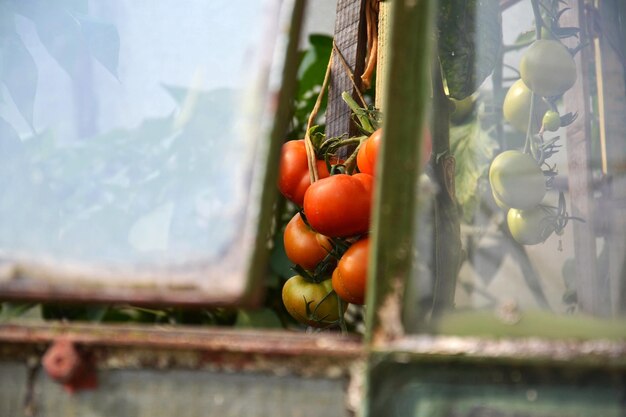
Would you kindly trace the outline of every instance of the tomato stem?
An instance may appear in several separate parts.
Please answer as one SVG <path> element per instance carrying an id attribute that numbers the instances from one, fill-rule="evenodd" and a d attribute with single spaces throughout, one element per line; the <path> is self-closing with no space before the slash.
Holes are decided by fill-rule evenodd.
<path id="1" fill-rule="evenodd" d="M 305 280 L 310 282 L 317 283 L 322 282 L 315 275 L 310 273 L 301 266 L 297 264 L 295 264 L 292 268 L 295 273 L 302 276 Z"/>
<path id="2" fill-rule="evenodd" d="M 341 96 L 346 103 L 358 119 L 360 123 L 363 130 L 369 134 L 373 133 L 375 129 L 374 129 L 364 108 L 360 107 L 356 101 L 352 98 L 350 94 L 344 91 Z"/>
<path id="3" fill-rule="evenodd" d="M 531 144 L 535 119 L 535 93 L 531 91 L 531 97 L 529 113 L 529 117 L 524 148 L 524 153 L 532 155 L 531 148 Z"/>
<path id="4" fill-rule="evenodd" d="M 356 168 L 356 158 L 359 151 L 359 150 L 364 142 L 364 139 L 360 139 L 362 140 L 359 140 L 358 144 L 350 156 L 345 162 L 345 164 L 346 170 L 348 174 L 352 174 L 353 173 L 355 168 Z"/>
<path id="5" fill-rule="evenodd" d="M 367 38 L 367 44 L 366 65 L 363 73 L 361 76 L 364 92 L 371 87 L 371 83 L 376 66 L 378 53 L 378 17 L 379 13 L 378 6 L 378 0 L 366 0 L 366 16 Z"/>
<path id="6" fill-rule="evenodd" d="M 544 26 L 543 19 L 541 15 L 541 13 L 539 5 L 539 0 L 531 0 L 532 7 L 535 21 L 535 29 L 536 33 L 535 36 L 536 40 L 540 40 L 541 38 L 542 27 Z"/>
<path id="7" fill-rule="evenodd" d="M 526 135 L 526 139 L 524 147 L 524 152 L 532 155 L 531 150 L 531 143 L 534 125 L 535 117 L 535 101 L 536 99 L 534 91 L 531 90 L 531 97 L 529 117 L 528 125 Z M 540 41 L 541 37 L 541 30 L 544 25 L 539 5 L 539 0 L 531 0 L 532 7 L 535 21 L 535 39 Z"/>
<path id="8" fill-rule="evenodd" d="M 309 116 L 307 123 L 304 140 L 307 156 L 307 160 L 311 184 L 318 180 L 319 176 L 317 171 L 316 156 L 314 147 L 310 136 L 313 123 L 318 113 L 321 106 L 323 96 L 328 86 L 332 66 L 333 54 L 331 53 L 322 85 L 313 109 Z"/>

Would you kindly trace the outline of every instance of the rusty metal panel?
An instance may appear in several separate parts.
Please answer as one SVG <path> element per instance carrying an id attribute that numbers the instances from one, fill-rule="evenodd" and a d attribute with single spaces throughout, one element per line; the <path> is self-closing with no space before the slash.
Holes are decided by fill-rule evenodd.
<path id="1" fill-rule="evenodd" d="M 19 416 L 29 412 L 38 416 L 103 416 L 107 415 L 134 416 L 198 416 L 338 416 L 347 415 L 348 387 L 355 373 L 362 368 L 364 353 L 360 339 L 332 334 L 308 334 L 280 331 L 256 331 L 212 328 L 128 326 L 20 322 L 0 325 L 0 416 Z M 95 373 L 91 384 L 69 383 L 57 378 L 61 375 L 52 373 L 48 355 L 60 342 L 69 343 L 80 357 Z"/>
<path id="2" fill-rule="evenodd" d="M 27 370 L 24 365 L 13 363 L 0 363 L 0 416 L 24 416 L 26 408 L 38 416 L 90 416 L 177 417 L 208 416 L 233 417 L 237 416 L 260 417 L 266 416 L 283 417 L 347 416 L 344 401 L 345 390 L 344 381 L 339 379 L 309 378 L 260 374 L 226 373 L 177 369 L 156 370 L 142 369 L 107 370 L 99 373 L 99 389 L 69 394 L 44 374 L 38 373 L 33 383 L 34 393 L 29 403 L 24 404 Z"/>
<path id="3" fill-rule="evenodd" d="M 25 407 L 24 403 L 26 399 L 28 373 L 26 367 L 23 363 L 8 361 L 0 363 L 0 413 L 7 416 L 16 415 L 14 416 L 24 415 Z"/>

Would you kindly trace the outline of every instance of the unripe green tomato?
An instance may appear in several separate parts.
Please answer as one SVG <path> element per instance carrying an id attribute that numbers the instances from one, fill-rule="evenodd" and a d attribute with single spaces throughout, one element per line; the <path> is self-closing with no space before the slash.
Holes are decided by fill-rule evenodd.
<path id="1" fill-rule="evenodd" d="M 544 242 L 555 230 L 555 210 L 545 206 L 540 205 L 526 210 L 510 209 L 507 214 L 507 224 L 510 232 L 514 239 L 518 242 L 525 245 L 533 245 Z"/>
<path id="2" fill-rule="evenodd" d="M 336 294 L 333 292 L 332 283 L 330 279 L 317 283 L 308 281 L 300 275 L 295 275 L 286 281 L 282 290 L 282 298 L 284 306 L 290 315 L 298 321 L 313 327 L 325 327 L 335 323 L 339 318 L 339 300 Z M 344 303 L 344 312 L 348 305 Z"/>
<path id="3" fill-rule="evenodd" d="M 505 97 L 503 104 L 503 115 L 506 121 L 517 130 L 524 133 L 527 131 L 529 120 L 532 92 L 521 79 L 515 82 L 509 89 Z M 541 125 L 541 119 L 544 114 L 549 108 L 547 104 L 539 96 L 535 96 L 533 133 L 539 132 Z"/>
<path id="4" fill-rule="evenodd" d="M 520 68 L 521 77 L 526 85 L 536 94 L 544 97 L 559 96 L 572 87 L 577 78 L 575 62 L 571 54 L 562 43 L 556 40 L 541 39 L 536 41 L 528 47 L 521 59 Z"/>
<path id="5" fill-rule="evenodd" d="M 494 198 L 497 202 L 506 207 L 522 209 L 529 209 L 539 204 L 545 195 L 546 191 L 545 179 L 542 170 L 532 156 L 516 150 L 508 150 L 496 156 L 492 162 L 489 171 L 489 179 Z"/>
<path id="6" fill-rule="evenodd" d="M 551 131 L 553 132 L 558 130 L 561 126 L 561 122 L 559 113 L 553 110 L 549 110 L 544 114 L 543 118 L 542 123 L 544 130 Z"/>

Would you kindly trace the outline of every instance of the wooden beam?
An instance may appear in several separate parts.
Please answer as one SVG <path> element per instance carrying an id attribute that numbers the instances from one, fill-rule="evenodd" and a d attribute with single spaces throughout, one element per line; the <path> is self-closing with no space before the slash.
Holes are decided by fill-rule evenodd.
<path id="1" fill-rule="evenodd" d="M 390 27 L 389 22 L 390 18 L 389 13 L 390 7 L 389 2 L 381 1 L 379 4 L 378 27 L 378 55 L 376 71 L 376 77 L 380 81 L 376 83 L 375 102 L 375 107 L 384 113 L 383 102 L 385 82 L 383 82 L 386 78 L 388 52 L 387 45 L 389 42 Z"/>
<path id="2" fill-rule="evenodd" d="M 593 199 L 592 168 L 590 139 L 591 135 L 590 128 L 591 112 L 590 105 L 589 64 L 593 58 L 591 47 L 585 47 L 575 57 L 576 68 L 578 76 L 575 85 L 564 94 L 565 112 L 578 112 L 579 118 L 567 128 L 566 143 L 568 163 L 568 174 L 571 215 L 582 218 L 584 222 L 572 221 L 577 278 L 577 292 L 579 309 L 584 312 L 603 316 L 609 313 L 608 287 L 605 282 L 600 282 L 596 266 L 596 235 L 594 225 L 594 213 L 595 203 Z M 561 25 L 565 27 L 573 26 L 581 28 L 580 40 L 572 37 L 563 41 L 570 47 L 575 47 L 580 42 L 586 43 L 588 39 L 585 29 L 585 9 L 583 0 L 573 0 L 568 2 L 569 11 L 562 15 Z"/>
<path id="3" fill-rule="evenodd" d="M 608 211 L 607 215 L 602 217 L 608 221 L 605 229 L 608 254 L 608 268 L 612 315 L 618 316 L 626 312 L 626 275 L 624 269 L 626 258 L 626 209 L 618 203 L 626 199 L 626 149 L 623 132 L 626 131 L 626 98 L 625 71 L 620 54 L 613 48 L 612 41 L 618 38 L 615 34 L 618 30 L 614 20 L 615 2 L 596 1 L 597 12 L 595 16 L 599 21 L 602 31 L 594 41 L 597 79 L 598 105 L 602 159 L 602 172 L 611 179 L 610 189 L 607 189 L 609 195 L 604 195 L 608 201 L 603 201 L 603 205 Z"/>
<path id="4" fill-rule="evenodd" d="M 430 76 L 430 60 L 423 58 L 430 55 L 432 48 L 431 37 L 435 0 L 421 0 L 414 2 L 391 1 L 388 13 L 389 23 L 389 40 L 382 49 L 386 49 L 386 73 L 383 80 L 378 74 L 377 81 L 385 83 L 383 99 L 385 110 L 383 116 L 384 133 L 379 154 L 375 196 L 378 203 L 374 208 L 371 238 L 372 246 L 369 262 L 369 277 L 375 278 L 368 281 L 367 304 L 368 341 L 372 341 L 376 344 L 386 342 L 404 333 L 403 308 L 406 286 L 414 266 L 414 248 L 417 201 L 415 195 L 418 177 L 421 170 L 419 160 L 424 117 L 429 106 Z M 406 36 L 407 30 L 413 36 Z M 392 82 L 401 79 L 402 83 Z"/>
<path id="5" fill-rule="evenodd" d="M 364 70 L 367 36 L 364 16 L 366 0 L 338 0 L 334 34 L 334 41 L 337 48 L 354 74 L 354 80 L 357 87 L 361 87 L 360 77 Z M 328 103 L 326 113 L 326 137 L 335 137 L 345 134 L 355 135 L 357 133 L 354 125 L 351 121 L 351 111 L 340 96 L 345 91 L 352 92 L 353 98 L 357 98 L 356 89 L 340 57 L 335 53 L 331 70 L 331 79 L 329 84 Z"/>

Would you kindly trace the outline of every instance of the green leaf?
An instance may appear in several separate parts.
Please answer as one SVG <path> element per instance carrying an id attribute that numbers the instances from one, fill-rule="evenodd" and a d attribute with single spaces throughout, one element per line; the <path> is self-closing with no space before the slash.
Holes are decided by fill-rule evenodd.
<path id="1" fill-rule="evenodd" d="M 235 326 L 239 328 L 283 328 L 282 323 L 274 311 L 268 308 L 257 310 L 239 310 Z"/>
<path id="2" fill-rule="evenodd" d="M 299 83 L 297 97 L 301 98 L 305 93 L 322 84 L 330 56 L 332 49 L 332 39 L 330 36 L 313 34 L 308 38 L 311 46 L 305 53 L 302 59 L 298 72 L 298 77 Z"/>
<path id="3" fill-rule="evenodd" d="M 274 235 L 274 245 L 270 254 L 270 268 L 273 273 L 283 278 L 287 278 L 293 275 L 293 269 L 292 271 L 293 263 L 289 259 L 286 254 L 284 246 L 282 229 Z"/>
<path id="4" fill-rule="evenodd" d="M 484 0 L 440 0 L 440 4 L 438 21 L 439 34 L 438 38 L 439 56 L 450 97 L 457 99 L 462 99 L 472 94 L 492 72 L 496 64 L 498 53 L 501 46 L 502 31 L 500 16 L 499 2 Z"/>
<path id="5" fill-rule="evenodd" d="M 166 84 L 162 84 L 162 86 L 167 92 L 174 100 L 179 106 L 183 104 L 189 95 L 195 93 L 191 89 L 184 87 Z"/>
<path id="6" fill-rule="evenodd" d="M 84 70 L 85 61 L 88 57 L 87 50 L 83 40 L 81 28 L 77 19 L 67 10 L 56 5 L 52 2 L 35 1 L 30 3 L 22 9 L 23 14 L 34 22 L 40 39 L 50 54 L 65 71 L 73 78 L 79 77 Z"/>
<path id="7" fill-rule="evenodd" d="M 535 30 L 533 29 L 519 34 L 514 43 L 515 46 L 529 45 L 535 41 L 536 37 Z"/>
<path id="8" fill-rule="evenodd" d="M 19 36 L 15 32 L 0 39 L 0 80 L 5 85 L 8 92 L 20 113 L 29 125 L 33 126 L 33 120 L 34 104 L 38 81 L 38 70 L 34 60 Z"/>
<path id="9" fill-rule="evenodd" d="M 28 313 L 36 304 L 32 303 L 19 303 L 5 302 L 0 304 L 0 323 L 19 317 L 21 317 Z"/>
<path id="10" fill-rule="evenodd" d="M 459 203 L 463 208 L 464 221 L 471 222 L 479 201 L 481 178 L 485 177 L 498 145 L 497 141 L 487 132 L 480 128 L 480 122 L 476 122 L 450 128 L 450 149 L 456 160 L 456 172 L 455 176 L 456 188 L 456 196 Z"/>
<path id="11" fill-rule="evenodd" d="M 89 305 L 85 307 L 85 317 L 87 321 L 94 322 L 102 322 L 105 318 L 110 308 L 107 306 L 93 305 Z"/>
<path id="12" fill-rule="evenodd" d="M 120 41 L 116 27 L 112 24 L 87 15 L 87 6 L 84 0 L 68 0 L 61 2 L 52 2 L 40 0 L 17 2 L 16 8 L 18 12 L 34 22 L 39 38 L 50 54 L 65 71 L 74 79 L 78 78 L 85 72 L 85 66 L 92 57 L 99 61 L 107 70 L 117 77 Z"/>
<path id="13" fill-rule="evenodd" d="M 76 16 L 80 24 L 81 30 L 90 53 L 98 61 L 112 74 L 117 78 L 118 76 L 118 71 L 120 40 L 116 25 L 99 20 L 87 15 L 76 15 Z"/>

